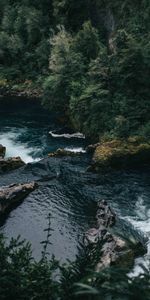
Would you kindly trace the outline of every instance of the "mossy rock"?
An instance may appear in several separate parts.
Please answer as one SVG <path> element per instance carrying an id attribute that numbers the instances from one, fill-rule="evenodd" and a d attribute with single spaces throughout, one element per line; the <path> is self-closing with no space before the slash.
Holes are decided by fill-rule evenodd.
<path id="1" fill-rule="evenodd" d="M 150 142 L 140 141 L 142 140 L 138 139 L 134 138 L 130 138 L 127 140 L 118 140 L 118 139 L 105 142 L 101 143 L 96 149 L 94 153 L 92 163 L 93 169 L 98 170 L 105 167 L 118 168 L 135 167 L 150 163 Z"/>

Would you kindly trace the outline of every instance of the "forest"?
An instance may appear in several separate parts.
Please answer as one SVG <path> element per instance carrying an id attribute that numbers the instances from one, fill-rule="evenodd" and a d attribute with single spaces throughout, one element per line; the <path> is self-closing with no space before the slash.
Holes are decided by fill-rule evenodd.
<path id="1" fill-rule="evenodd" d="M 36 85 L 42 90 L 43 105 L 51 111 L 58 111 L 66 115 L 73 127 L 97 141 L 102 137 L 113 138 L 125 138 L 132 136 L 150 137 L 150 127 L 149 118 L 150 114 L 149 95 L 150 87 L 149 83 L 150 69 L 150 47 L 149 34 L 150 24 L 149 20 L 150 10 L 150 4 L 148 0 L 121 1 L 103 0 L 52 0 L 33 1 L 27 0 L 1 0 L 0 37 L 0 87 L 7 85 L 14 86 L 23 83 Z"/>
<path id="2" fill-rule="evenodd" d="M 0 147 L 6 152 L 13 149 L 10 161 L 19 150 L 25 161 L 21 161 L 21 166 L 4 170 L 4 166 L 0 167 L 1 184 L 0 193 L 6 188 L 14 188 L 14 178 L 18 189 L 20 182 L 34 180 L 37 184 L 37 190 L 26 203 L 25 217 L 18 214 L 23 225 L 34 224 L 32 239 L 37 245 L 41 235 L 33 237 L 43 225 L 44 213 L 54 208 L 54 215 L 44 230 L 47 239 L 41 242 L 43 248 L 39 261 L 34 257 L 31 244 L 20 238 L 5 239 L 5 234 L 0 234 L 0 300 L 146 300 L 150 299 L 150 274 L 148 269 L 142 265 L 143 272 L 138 276 L 127 276 L 131 270 L 130 258 L 133 265 L 138 255 L 149 260 L 149 221 L 150 211 L 148 198 L 150 194 L 148 184 L 150 151 L 150 0 L 4 0 L 0 0 L 0 91 L 2 98 L 5 93 L 10 107 L 8 115 L 2 109 L 0 121 Z M 127 223 L 131 230 L 126 230 L 129 236 L 122 239 L 123 233 L 114 235 L 113 229 L 102 226 L 104 238 L 90 247 L 72 244 L 80 250 L 75 260 L 62 263 L 47 251 L 51 248 L 51 232 L 56 230 L 55 243 L 68 230 L 69 247 L 74 237 L 79 225 L 85 221 L 89 225 L 94 209 L 96 210 L 96 201 L 106 198 Z M 115 245 L 117 254 L 122 251 L 120 244 L 123 240 L 126 248 L 127 238 L 131 238 L 124 261 L 116 266 L 111 257 L 109 264 L 97 273 L 95 268 L 98 264 L 102 253 L 107 254 L 102 246 L 102 240 L 110 251 L 109 245 Z M 40 108 L 34 110 L 33 100 L 27 104 L 33 108 L 26 110 L 26 102 L 17 115 L 17 105 L 15 101 L 12 115 L 10 101 L 15 92 L 29 92 L 29 96 L 40 98 Z M 0 219 L 1 232 L 7 232 L 7 225 L 15 229 L 11 216 L 6 223 L 8 209 Z M 139 170 L 119 168 L 130 160 L 130 153 L 135 165 L 140 161 L 143 167 Z M 137 226 L 137 245 L 132 235 L 133 228 L 137 221 L 146 231 Z M 57 112 L 62 120 L 63 125 L 57 126 L 52 117 Z M 0 153 L 0 160 L 7 163 L 8 156 Z M 68 139 L 64 138 L 65 134 L 63 130 L 69 127 Z M 70 135 L 75 137 L 74 132 L 79 141 L 69 139 Z M 71 153 L 70 149 L 78 149 L 80 153 Z M 61 234 L 56 231 L 63 222 Z M 30 232 L 30 228 L 24 229 L 26 233 Z M 0 194 L 0 204 L 4 202 Z M 94 158 L 97 165 L 97 170 L 94 166 Z M 101 167 L 107 167 L 100 173 Z M 115 214 L 110 216 L 118 220 Z M 83 227 L 79 226 L 79 235 Z M 51 231 L 51 220 L 54 227 Z M 118 168 L 111 169 L 116 164 Z M 123 154 L 124 160 L 121 166 Z M 0 216 L 2 211 L 0 205 Z M 40 226 L 36 227 L 39 221 Z"/>

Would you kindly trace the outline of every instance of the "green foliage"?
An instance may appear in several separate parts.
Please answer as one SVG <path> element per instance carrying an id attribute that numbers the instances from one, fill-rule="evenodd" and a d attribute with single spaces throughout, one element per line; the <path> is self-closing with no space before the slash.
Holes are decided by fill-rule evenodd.
<path id="1" fill-rule="evenodd" d="M 148 0 L 137 1 L 87 0 L 50 0 L 33 0 L 9 0 L 5 1 L 1 0 L 0 44 L 1 78 L 9 80 L 23 81 L 27 79 L 42 83 L 44 92 L 43 103 L 49 109 L 65 113 L 75 127 L 97 140 L 101 135 L 109 135 L 115 137 L 127 137 L 131 135 L 140 134 L 149 136 L 149 119 L 150 113 L 149 96 L 150 88 L 149 84 L 150 72 L 150 49 L 149 34 L 150 24 L 149 20 L 150 4 Z"/>
<path id="2" fill-rule="evenodd" d="M 41 74 L 45 73 L 47 71 L 48 65 L 49 43 L 48 43 L 50 23 L 50 19 L 51 5 L 46 1 L 45 3 L 37 5 L 39 1 L 15 1 L 8 0 L 2 7 L 2 15 L 0 25 L 0 58 L 1 64 L 0 69 L 2 74 L 10 80 L 18 79 L 26 79 L 35 78 Z M 46 12 L 46 5 L 49 8 Z"/>
<path id="3" fill-rule="evenodd" d="M 76 285 L 76 289 L 75 294 L 83 299 L 94 300 L 106 300 L 110 299 L 121 300 L 123 299 L 128 300 L 144 300 L 142 299 L 148 300 L 150 296 L 150 277 L 149 272 L 144 269 L 145 274 L 131 279 L 129 279 L 125 270 L 121 269 L 113 269 L 107 269 L 99 273 L 92 273 L 86 277 L 79 283 Z"/>
<path id="4" fill-rule="evenodd" d="M 92 3 L 92 1 L 88 0 L 75 0 L 77 1 L 69 0 L 53 0 L 54 13 L 55 23 L 58 24 L 64 25 L 67 29 L 68 30 L 75 31 L 79 30 L 84 22 L 90 19 L 90 10 Z"/>
<path id="5" fill-rule="evenodd" d="M 129 300 L 148 300 L 150 296 L 150 272 L 144 269 L 145 274 L 131 279 L 127 275 L 127 270 L 123 269 L 110 268 L 97 273 L 92 270 L 97 259 L 95 250 L 89 249 L 83 249 L 76 261 L 72 263 L 70 261 L 66 264 L 60 265 L 53 256 L 49 260 L 47 256 L 42 254 L 42 258 L 38 261 L 33 260 L 30 244 L 17 238 L 16 240 L 13 239 L 7 244 L 2 235 L 0 235 L 0 295 L 2 300 L 9 300 L 13 299 L 18 300 L 29 300 L 33 299 L 38 300 L 88 300 L 104 300 L 113 299 L 118 300 L 122 299 Z"/>
<path id="6" fill-rule="evenodd" d="M 67 111 L 73 82 L 81 78 L 82 74 L 84 74 L 84 66 L 82 62 L 82 55 L 74 51 L 72 45 L 73 40 L 71 35 L 65 31 L 64 27 L 60 27 L 58 33 L 51 38 L 51 42 L 52 48 L 51 54 L 49 62 L 50 76 L 45 80 L 44 87 L 45 92 L 44 103 L 46 105 L 52 110 Z"/>
<path id="7" fill-rule="evenodd" d="M 0 291 L 1 299 L 3 300 L 16 299 L 14 300 L 29 299 L 41 299 L 45 300 L 52 299 L 57 299 L 58 288 L 57 283 L 55 280 L 54 274 L 59 264 L 52 258 L 48 263 L 47 259 L 42 259 L 37 263 L 32 257 L 31 246 L 18 238 L 17 240 L 11 239 L 9 246 L 5 245 L 4 240 L 2 236 L 0 236 Z"/>
<path id="8" fill-rule="evenodd" d="M 96 28 L 92 27 L 92 25 L 90 21 L 83 23 L 83 25 L 81 29 L 77 34 L 74 39 L 74 50 L 82 54 L 86 64 L 88 64 L 89 63 L 91 59 L 95 59 L 98 55 L 100 48 L 101 44 L 100 43 L 98 31 L 97 32 Z"/>
<path id="9" fill-rule="evenodd" d="M 99 55 L 97 59 L 91 61 L 88 69 L 86 81 L 82 88 L 81 94 L 71 98 L 70 106 L 72 114 L 76 122 L 80 124 L 80 128 L 88 135 L 98 136 L 100 132 L 102 133 L 108 129 L 109 129 L 109 121 L 110 116 L 109 116 L 111 108 L 111 94 L 109 88 L 109 71 L 106 47 L 102 46 L 100 51 L 99 49 Z"/>
<path id="10" fill-rule="evenodd" d="M 149 98 L 150 54 L 149 33 L 146 27 L 147 21 L 147 14 L 144 9 L 149 9 L 149 4 L 143 1 L 142 4 L 138 3 L 134 6 L 127 1 L 122 3 L 118 0 L 115 4 L 110 1 L 102 1 L 106 10 L 105 22 L 107 22 L 106 28 L 107 30 L 105 40 L 101 33 L 101 29 L 97 24 L 97 28 L 93 27 L 90 21 L 84 22 L 82 28 L 75 34 L 71 36 L 70 47 L 67 55 L 60 51 L 56 53 L 56 44 L 52 46 L 52 51 L 50 57 L 51 62 L 54 56 L 56 61 L 55 65 L 60 66 L 58 73 L 54 68 L 50 68 L 50 82 L 45 85 L 45 92 L 49 89 L 47 105 L 51 108 L 55 104 L 63 101 L 63 111 L 66 111 L 75 127 L 88 135 L 96 139 L 100 136 L 107 134 L 118 137 L 127 137 L 131 135 L 137 134 L 141 127 L 148 130 L 141 130 L 141 134 L 146 134 L 150 127 L 146 125 L 149 120 L 150 112 Z M 102 3 L 95 2 L 95 6 L 101 16 Z M 73 64 L 80 70 L 79 76 L 74 76 Z M 139 7 L 143 10 L 145 24 L 138 11 Z M 121 12 L 125 14 L 122 19 L 119 9 L 121 5 Z M 67 57 L 68 53 L 71 58 L 68 64 Z M 117 25 L 112 25 L 111 17 Z M 63 1 L 63 8 L 66 5 L 67 1 Z M 63 42 L 67 45 L 67 41 L 63 38 Z M 62 67 L 61 60 L 63 60 L 63 69 L 59 70 Z M 107 10 L 109 10 L 109 14 L 107 16 Z M 57 106 L 57 109 L 61 108 L 61 106 Z M 115 14 L 114 9 L 117 10 Z M 69 71 L 67 69 L 68 65 Z"/>
<path id="11" fill-rule="evenodd" d="M 98 140 L 101 136 L 125 138 L 136 135 L 150 139 L 150 103 L 149 99 L 150 89 L 149 81 L 150 75 L 150 49 L 149 34 L 150 24 L 149 20 L 150 10 L 150 4 L 148 0 L 93 0 L 1 0 L 0 23 L 0 86 L 5 87 L 9 86 L 9 80 L 20 82 L 44 82 L 43 87 L 44 92 L 43 103 L 48 109 L 65 113 L 76 129 L 83 131 L 86 135 Z M 25 300 L 86 299 L 127 299 L 146 300 L 150 298 L 150 277 L 148 272 L 142 277 L 129 281 L 125 272 L 106 272 L 98 274 L 92 274 L 87 271 L 91 255 L 80 256 L 76 262 L 68 265 L 60 266 L 54 258 L 46 259 L 46 245 L 40 262 L 33 260 L 30 245 L 23 242 L 12 240 L 8 246 L 0 235 L 0 299 L 5 300 Z M 75 286 L 78 281 L 80 285 Z"/>

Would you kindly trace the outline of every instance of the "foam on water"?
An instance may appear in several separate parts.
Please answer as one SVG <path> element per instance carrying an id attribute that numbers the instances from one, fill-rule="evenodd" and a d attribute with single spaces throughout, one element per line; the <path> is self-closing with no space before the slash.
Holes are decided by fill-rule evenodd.
<path id="1" fill-rule="evenodd" d="M 82 147 L 65 147 L 64 150 L 69 151 L 75 153 L 86 153 L 86 150 Z"/>
<path id="2" fill-rule="evenodd" d="M 52 137 L 57 138 L 65 138 L 69 139 L 72 138 L 76 138 L 85 139 L 85 136 L 81 133 L 79 132 L 70 134 L 68 133 L 61 134 L 57 134 L 51 131 L 49 133 Z"/>
<path id="3" fill-rule="evenodd" d="M 0 143 L 6 147 L 6 157 L 15 157 L 20 156 L 25 163 L 33 162 L 36 161 L 40 160 L 40 156 L 39 158 L 33 158 L 33 153 L 37 152 L 38 149 L 37 148 L 29 147 L 25 144 L 27 143 L 21 143 L 18 141 L 17 141 L 20 134 L 20 132 L 16 131 L 16 129 L 13 130 L 15 131 L 4 133 L 5 134 L 0 134 Z"/>
<path id="4" fill-rule="evenodd" d="M 81 157 L 79 156 L 62 160 L 48 159 L 47 154 L 55 151 L 60 148 L 75 152 L 85 152 L 86 140 L 81 133 L 57 135 L 58 139 L 54 137 L 56 132 L 60 130 L 60 124 L 56 123 L 52 115 L 45 116 L 45 112 L 39 111 L 29 105 L 24 112 L 23 106 L 13 108 L 9 115 L 7 105 L 5 114 L 0 111 L 0 143 L 6 147 L 6 157 L 16 156 L 20 156 L 26 163 L 35 162 L 34 164 L 28 164 L 24 167 L 2 175 L 0 181 L 0 186 L 29 181 L 38 180 L 39 184 L 39 188 L 29 195 L 22 203 L 12 210 L 6 219 L 1 220 L 0 229 L 8 239 L 14 238 L 19 235 L 32 243 L 33 254 L 37 259 L 41 257 L 42 246 L 41 241 L 45 240 L 45 234 L 44 229 L 47 228 L 47 216 L 51 212 L 51 227 L 52 229 L 51 242 L 49 249 L 50 254 L 54 254 L 56 258 L 64 260 L 69 259 L 75 259 L 78 252 L 79 239 L 82 239 L 82 235 L 87 229 L 93 217 L 88 205 L 91 205 L 91 199 L 84 200 L 84 195 L 80 194 L 79 189 L 82 184 L 82 180 L 84 181 L 82 169 L 87 156 L 83 155 L 82 163 L 80 164 Z M 51 129 L 52 135 L 48 134 Z"/>
<path id="5" fill-rule="evenodd" d="M 112 174 L 101 175 L 84 172 L 88 164 L 88 156 L 84 155 L 62 160 L 52 159 L 48 159 L 29 165 L 17 170 L 12 173 L 1 176 L 0 185 L 8 185 L 14 182 L 14 177 L 16 183 L 25 182 L 28 180 L 38 180 L 40 183 L 38 189 L 29 195 L 25 201 L 11 212 L 6 220 L 2 225 L 1 230 L 8 238 L 15 237 L 19 234 L 24 238 L 32 242 L 33 250 L 36 257 L 40 254 L 40 243 L 45 237 L 42 232 L 47 226 L 47 216 L 50 211 L 52 215 L 52 222 L 51 226 L 53 230 L 51 238 L 51 243 L 50 253 L 54 253 L 58 259 L 74 259 L 77 253 L 78 242 L 82 237 L 84 233 L 95 221 L 95 201 L 102 199 L 106 199 L 114 209 L 119 217 L 125 220 L 125 227 L 126 235 L 132 235 L 132 228 L 135 234 L 135 240 L 139 238 L 142 242 L 148 239 L 147 248 L 147 254 L 143 257 L 136 258 L 134 267 L 128 276 L 135 276 L 143 272 L 141 265 L 142 263 L 147 269 L 149 264 L 150 244 L 150 207 L 149 200 L 150 192 L 148 178 L 150 173 L 134 172 L 116 172 Z M 55 151 L 59 148 L 75 152 L 85 153 L 86 141 L 85 137 L 80 133 L 68 134 L 70 133 L 57 134 L 57 124 L 53 124 L 49 117 L 47 122 L 44 115 L 42 124 L 41 119 L 41 109 L 40 114 L 35 118 L 30 114 L 20 116 L 18 110 L 16 115 L 5 116 L 1 113 L 0 124 L 0 143 L 7 147 L 7 151 L 6 156 L 20 156 L 26 163 L 31 162 L 47 156 L 47 153 Z"/>
<path id="6" fill-rule="evenodd" d="M 134 210 L 135 216 L 126 216 L 125 219 L 130 223 L 131 223 L 134 228 L 142 232 L 143 236 L 147 237 L 147 252 L 144 256 L 136 258 L 135 261 L 134 266 L 132 270 L 128 275 L 130 276 L 128 277 L 135 277 L 139 275 L 144 273 L 144 271 L 143 267 L 148 270 L 149 270 L 150 264 L 150 210 L 146 205 L 144 202 L 144 198 L 143 196 L 139 196 L 137 201 L 135 204 L 135 212 Z"/>

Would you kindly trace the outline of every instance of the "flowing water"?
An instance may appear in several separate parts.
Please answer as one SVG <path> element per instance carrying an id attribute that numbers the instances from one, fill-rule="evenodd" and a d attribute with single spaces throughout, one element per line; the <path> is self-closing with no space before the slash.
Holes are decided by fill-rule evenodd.
<path id="1" fill-rule="evenodd" d="M 33 247 L 33 254 L 39 259 L 42 247 L 40 242 L 45 240 L 46 232 L 43 230 L 47 228 L 48 221 L 47 217 L 50 212 L 51 218 L 51 232 L 49 252 L 54 254 L 57 258 L 63 261 L 67 259 L 73 260 L 77 254 L 79 246 L 82 241 L 85 230 L 94 224 L 94 219 L 96 207 L 96 202 L 101 199 L 106 199 L 114 209 L 119 217 L 120 226 L 122 234 L 131 239 L 138 239 L 147 246 L 148 251 L 145 256 L 136 260 L 133 272 L 138 273 L 140 269 L 140 265 L 141 261 L 147 266 L 149 262 L 150 245 L 150 173 L 148 170 L 132 171 L 125 172 L 119 171 L 103 175 L 94 174 L 86 172 L 89 161 L 89 157 L 85 152 L 85 148 L 87 141 L 79 134 L 74 135 L 67 132 L 63 132 L 63 128 L 56 122 L 54 117 L 42 111 L 40 107 L 34 103 L 17 105 L 13 103 L 12 107 L 6 105 L 1 105 L 0 112 L 0 143 L 7 147 L 7 156 L 21 156 L 24 161 L 28 164 L 24 167 L 7 174 L 1 175 L 0 180 L 0 186 L 9 184 L 13 182 L 25 182 L 33 180 L 37 180 L 39 184 L 39 188 L 32 193 L 4 219 L 1 222 L 1 230 L 8 238 L 20 235 L 31 242 Z M 58 148 L 66 148 L 76 152 L 80 151 L 84 153 L 77 157 L 48 158 L 46 154 Z"/>

